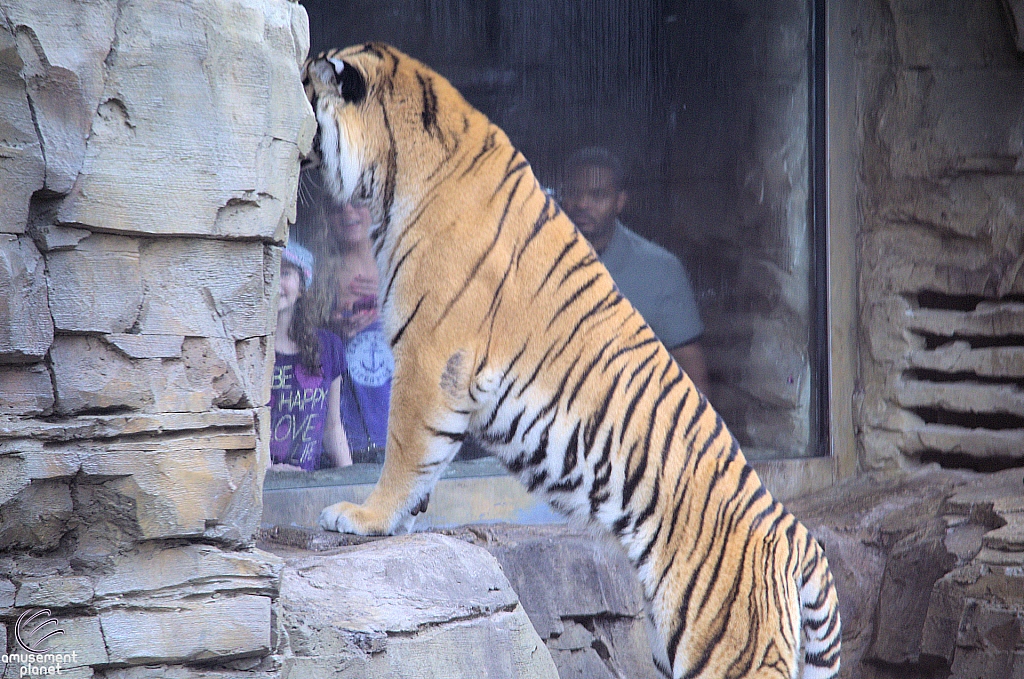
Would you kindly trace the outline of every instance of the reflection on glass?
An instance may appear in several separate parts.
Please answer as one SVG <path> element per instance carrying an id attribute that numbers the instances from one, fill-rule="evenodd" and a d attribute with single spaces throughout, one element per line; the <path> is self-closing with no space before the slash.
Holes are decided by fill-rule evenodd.
<path id="1" fill-rule="evenodd" d="M 811 220 L 812 172 L 811 82 L 812 4 L 807 0 L 683 1 L 598 0 L 587 3 L 553 3 L 548 0 L 443 0 L 439 2 L 302 0 L 310 18 L 311 52 L 371 40 L 384 40 L 424 61 L 450 79 L 468 100 L 501 127 L 530 161 L 544 186 L 566 187 L 565 162 L 576 149 L 604 146 L 622 159 L 627 200 L 619 217 L 624 225 L 674 254 L 686 268 L 703 330 L 698 342 L 707 371 L 706 392 L 751 459 L 807 457 L 824 451 L 820 419 L 817 320 L 815 241 Z M 294 231 L 304 243 L 316 236 L 301 215 Z"/>

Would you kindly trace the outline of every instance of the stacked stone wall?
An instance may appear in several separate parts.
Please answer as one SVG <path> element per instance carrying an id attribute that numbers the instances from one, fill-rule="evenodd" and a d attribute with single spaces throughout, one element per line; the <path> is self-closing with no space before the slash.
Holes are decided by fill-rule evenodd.
<path id="1" fill-rule="evenodd" d="M 1024 464 L 1024 110 L 1024 63 L 1014 41 L 1013 3 L 984 0 L 965 2 L 892 1 L 861 4 L 859 25 L 853 27 L 861 79 L 862 164 L 859 303 L 862 370 L 857 412 L 863 468 L 891 470 L 930 460 L 947 466 L 989 470 Z"/>
<path id="2" fill-rule="evenodd" d="M 280 560 L 252 548 L 260 520 L 275 299 L 281 245 L 293 220 L 299 154 L 307 150 L 316 127 L 297 75 L 309 43 L 305 11 L 287 0 L 217 0 L 205 2 L 1 0 L 0 16 L 0 622 L 3 647 L 14 652 L 17 617 L 26 610 L 48 608 L 66 634 L 51 638 L 47 650 L 77 654 L 62 676 L 122 676 L 136 665 L 201 663 L 253 669 L 273 650 L 272 614 L 279 591 Z"/>

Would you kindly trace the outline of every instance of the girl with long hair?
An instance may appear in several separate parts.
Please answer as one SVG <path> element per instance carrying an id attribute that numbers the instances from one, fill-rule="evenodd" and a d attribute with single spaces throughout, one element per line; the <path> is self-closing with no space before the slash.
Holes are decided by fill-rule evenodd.
<path id="1" fill-rule="evenodd" d="M 271 470 L 313 471 L 319 468 L 348 466 L 353 463 L 341 416 L 341 392 L 346 369 L 344 344 L 333 332 L 319 328 L 313 320 L 306 291 L 312 283 L 314 262 L 311 252 L 297 243 L 289 243 L 282 254 L 274 365 L 271 394 Z"/>

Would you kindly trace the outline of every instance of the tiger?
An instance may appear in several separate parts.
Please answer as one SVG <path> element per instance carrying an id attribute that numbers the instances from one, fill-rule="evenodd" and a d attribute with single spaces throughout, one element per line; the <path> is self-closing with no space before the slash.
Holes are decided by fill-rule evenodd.
<path id="1" fill-rule="evenodd" d="M 362 505 L 342 502 L 324 508 L 318 522 L 325 530 L 381 536 L 407 530 L 445 468 L 469 436 L 476 440 L 526 486 L 570 519 L 611 531 L 634 566 L 646 601 L 656 667 L 673 678 L 744 677 L 834 678 L 840 668 L 841 628 L 835 584 L 822 547 L 763 485 L 720 417 L 617 288 L 590 245 L 536 179 L 528 162 L 500 129 L 470 105 L 444 77 L 390 45 L 375 42 L 320 53 L 302 67 L 303 85 L 319 126 L 306 166 L 319 166 L 325 188 L 335 200 L 367 203 L 373 219 L 371 239 L 380 274 L 380 310 L 395 362 L 386 453 L 379 481 Z"/>

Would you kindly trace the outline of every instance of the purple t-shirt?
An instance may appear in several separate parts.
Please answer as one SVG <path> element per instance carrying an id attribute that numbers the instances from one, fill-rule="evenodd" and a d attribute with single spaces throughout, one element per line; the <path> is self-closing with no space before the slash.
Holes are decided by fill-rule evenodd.
<path id="1" fill-rule="evenodd" d="M 311 375 L 302 364 L 299 354 L 276 353 L 270 402 L 271 416 L 271 436 L 270 449 L 272 462 L 297 465 L 308 472 L 319 468 L 323 450 L 322 441 L 330 386 L 334 379 L 346 372 L 345 348 L 340 338 L 327 330 L 319 330 L 321 370 L 319 375 Z"/>
<path id="2" fill-rule="evenodd" d="M 369 462 L 381 460 L 387 437 L 388 413 L 394 361 L 390 346 L 384 335 L 379 319 L 345 342 L 346 362 L 348 373 L 346 384 L 342 384 L 341 408 L 343 421 L 354 462 Z M 370 449 L 371 444 L 377 451 Z"/>

